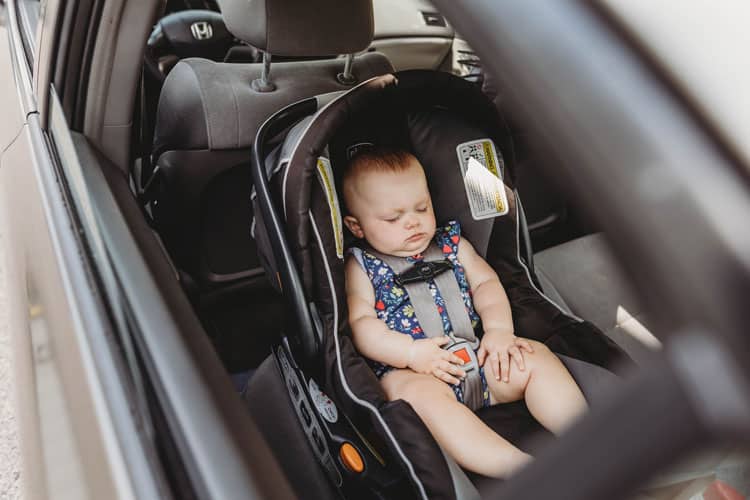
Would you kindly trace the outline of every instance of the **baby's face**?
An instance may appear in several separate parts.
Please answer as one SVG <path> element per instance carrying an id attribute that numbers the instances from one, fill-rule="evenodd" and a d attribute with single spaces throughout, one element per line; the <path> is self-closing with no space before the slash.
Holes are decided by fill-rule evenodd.
<path id="1" fill-rule="evenodd" d="M 423 171 L 419 163 L 413 160 L 413 164 L 407 169 L 401 172 L 367 172 L 353 180 L 353 198 L 349 207 L 352 215 L 345 218 L 345 223 L 355 236 L 366 239 L 373 248 L 385 254 L 405 257 L 417 254 L 425 250 L 434 236 L 436 225 L 431 199 Z"/>

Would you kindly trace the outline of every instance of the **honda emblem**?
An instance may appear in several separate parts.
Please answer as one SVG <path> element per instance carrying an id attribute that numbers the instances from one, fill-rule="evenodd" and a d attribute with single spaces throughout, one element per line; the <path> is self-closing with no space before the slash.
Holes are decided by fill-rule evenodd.
<path id="1" fill-rule="evenodd" d="M 207 40 L 213 37 L 213 32 L 212 27 L 210 23 L 205 21 L 196 22 L 191 25 L 191 31 L 194 38 L 198 40 Z"/>

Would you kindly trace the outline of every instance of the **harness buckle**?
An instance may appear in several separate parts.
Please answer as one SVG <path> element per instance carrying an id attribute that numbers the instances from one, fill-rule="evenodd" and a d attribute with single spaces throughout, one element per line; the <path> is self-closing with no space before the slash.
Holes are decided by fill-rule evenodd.
<path id="1" fill-rule="evenodd" d="M 404 286 L 411 283 L 428 281 L 433 279 L 440 274 L 448 270 L 452 270 L 454 265 L 447 259 L 440 261 L 425 261 L 414 264 L 412 267 L 394 276 L 394 281 L 400 286 Z"/>
<path id="2" fill-rule="evenodd" d="M 451 343 L 445 345 L 443 348 L 461 358 L 465 362 L 461 367 L 467 374 L 472 371 L 478 369 L 479 365 L 475 350 L 470 342 L 465 340 L 454 339 Z"/>

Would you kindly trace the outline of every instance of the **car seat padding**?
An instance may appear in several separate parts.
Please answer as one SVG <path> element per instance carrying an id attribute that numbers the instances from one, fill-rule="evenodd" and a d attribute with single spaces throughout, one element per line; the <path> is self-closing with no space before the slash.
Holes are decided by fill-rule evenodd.
<path id="1" fill-rule="evenodd" d="M 509 135 L 491 103 L 471 84 L 450 75 L 419 71 L 409 71 L 374 79 L 341 96 L 324 109 L 319 111 L 296 140 L 295 149 L 275 181 L 286 217 L 286 236 L 301 274 L 306 296 L 315 304 L 322 323 L 323 369 L 327 389 L 344 408 L 380 426 L 388 424 L 387 434 L 398 436 L 397 455 L 407 455 L 406 468 L 417 471 L 418 485 L 431 497 L 451 497 L 453 488 L 445 483 L 448 476 L 436 477 L 433 472 L 448 467 L 440 454 L 435 454 L 434 440 L 411 441 L 410 437 L 423 423 L 400 403 L 386 402 L 373 373 L 351 345 L 344 294 L 343 260 L 337 257 L 326 195 L 314 178 L 318 156 L 330 154 L 334 175 L 340 174 L 349 140 L 407 145 L 424 164 L 438 216 L 458 217 L 467 235 L 498 273 L 508 293 L 518 334 L 548 343 L 553 351 L 610 369 L 628 357 L 590 323 L 569 315 L 537 288 L 520 256 L 519 217 L 515 202 L 513 161 Z M 504 178 L 509 207 L 508 215 L 475 222 L 465 199 L 455 149 L 460 142 L 490 137 L 505 160 Z M 494 419 L 502 428 L 489 424 L 511 441 L 522 446 L 529 433 L 540 429 L 521 404 L 500 405 L 481 413 L 495 416 L 507 413 L 516 418 L 510 426 L 507 419 Z M 384 133 L 381 128 L 369 137 L 367 130 L 380 127 L 385 123 L 391 124 Z M 368 413 L 364 408 L 379 410 L 380 417 Z M 346 139 L 343 144 L 337 135 L 341 130 Z M 351 403 L 352 396 L 361 402 Z"/>

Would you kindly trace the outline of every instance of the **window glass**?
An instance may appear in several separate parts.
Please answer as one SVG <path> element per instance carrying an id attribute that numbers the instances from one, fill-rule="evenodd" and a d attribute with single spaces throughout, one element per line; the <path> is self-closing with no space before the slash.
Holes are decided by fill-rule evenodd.
<path id="1" fill-rule="evenodd" d="M 34 50 L 36 47 L 37 33 L 39 26 L 39 22 L 42 5 L 41 0 L 19 0 L 17 3 L 18 22 L 25 53 L 30 66 L 33 67 L 34 55 Z"/>

